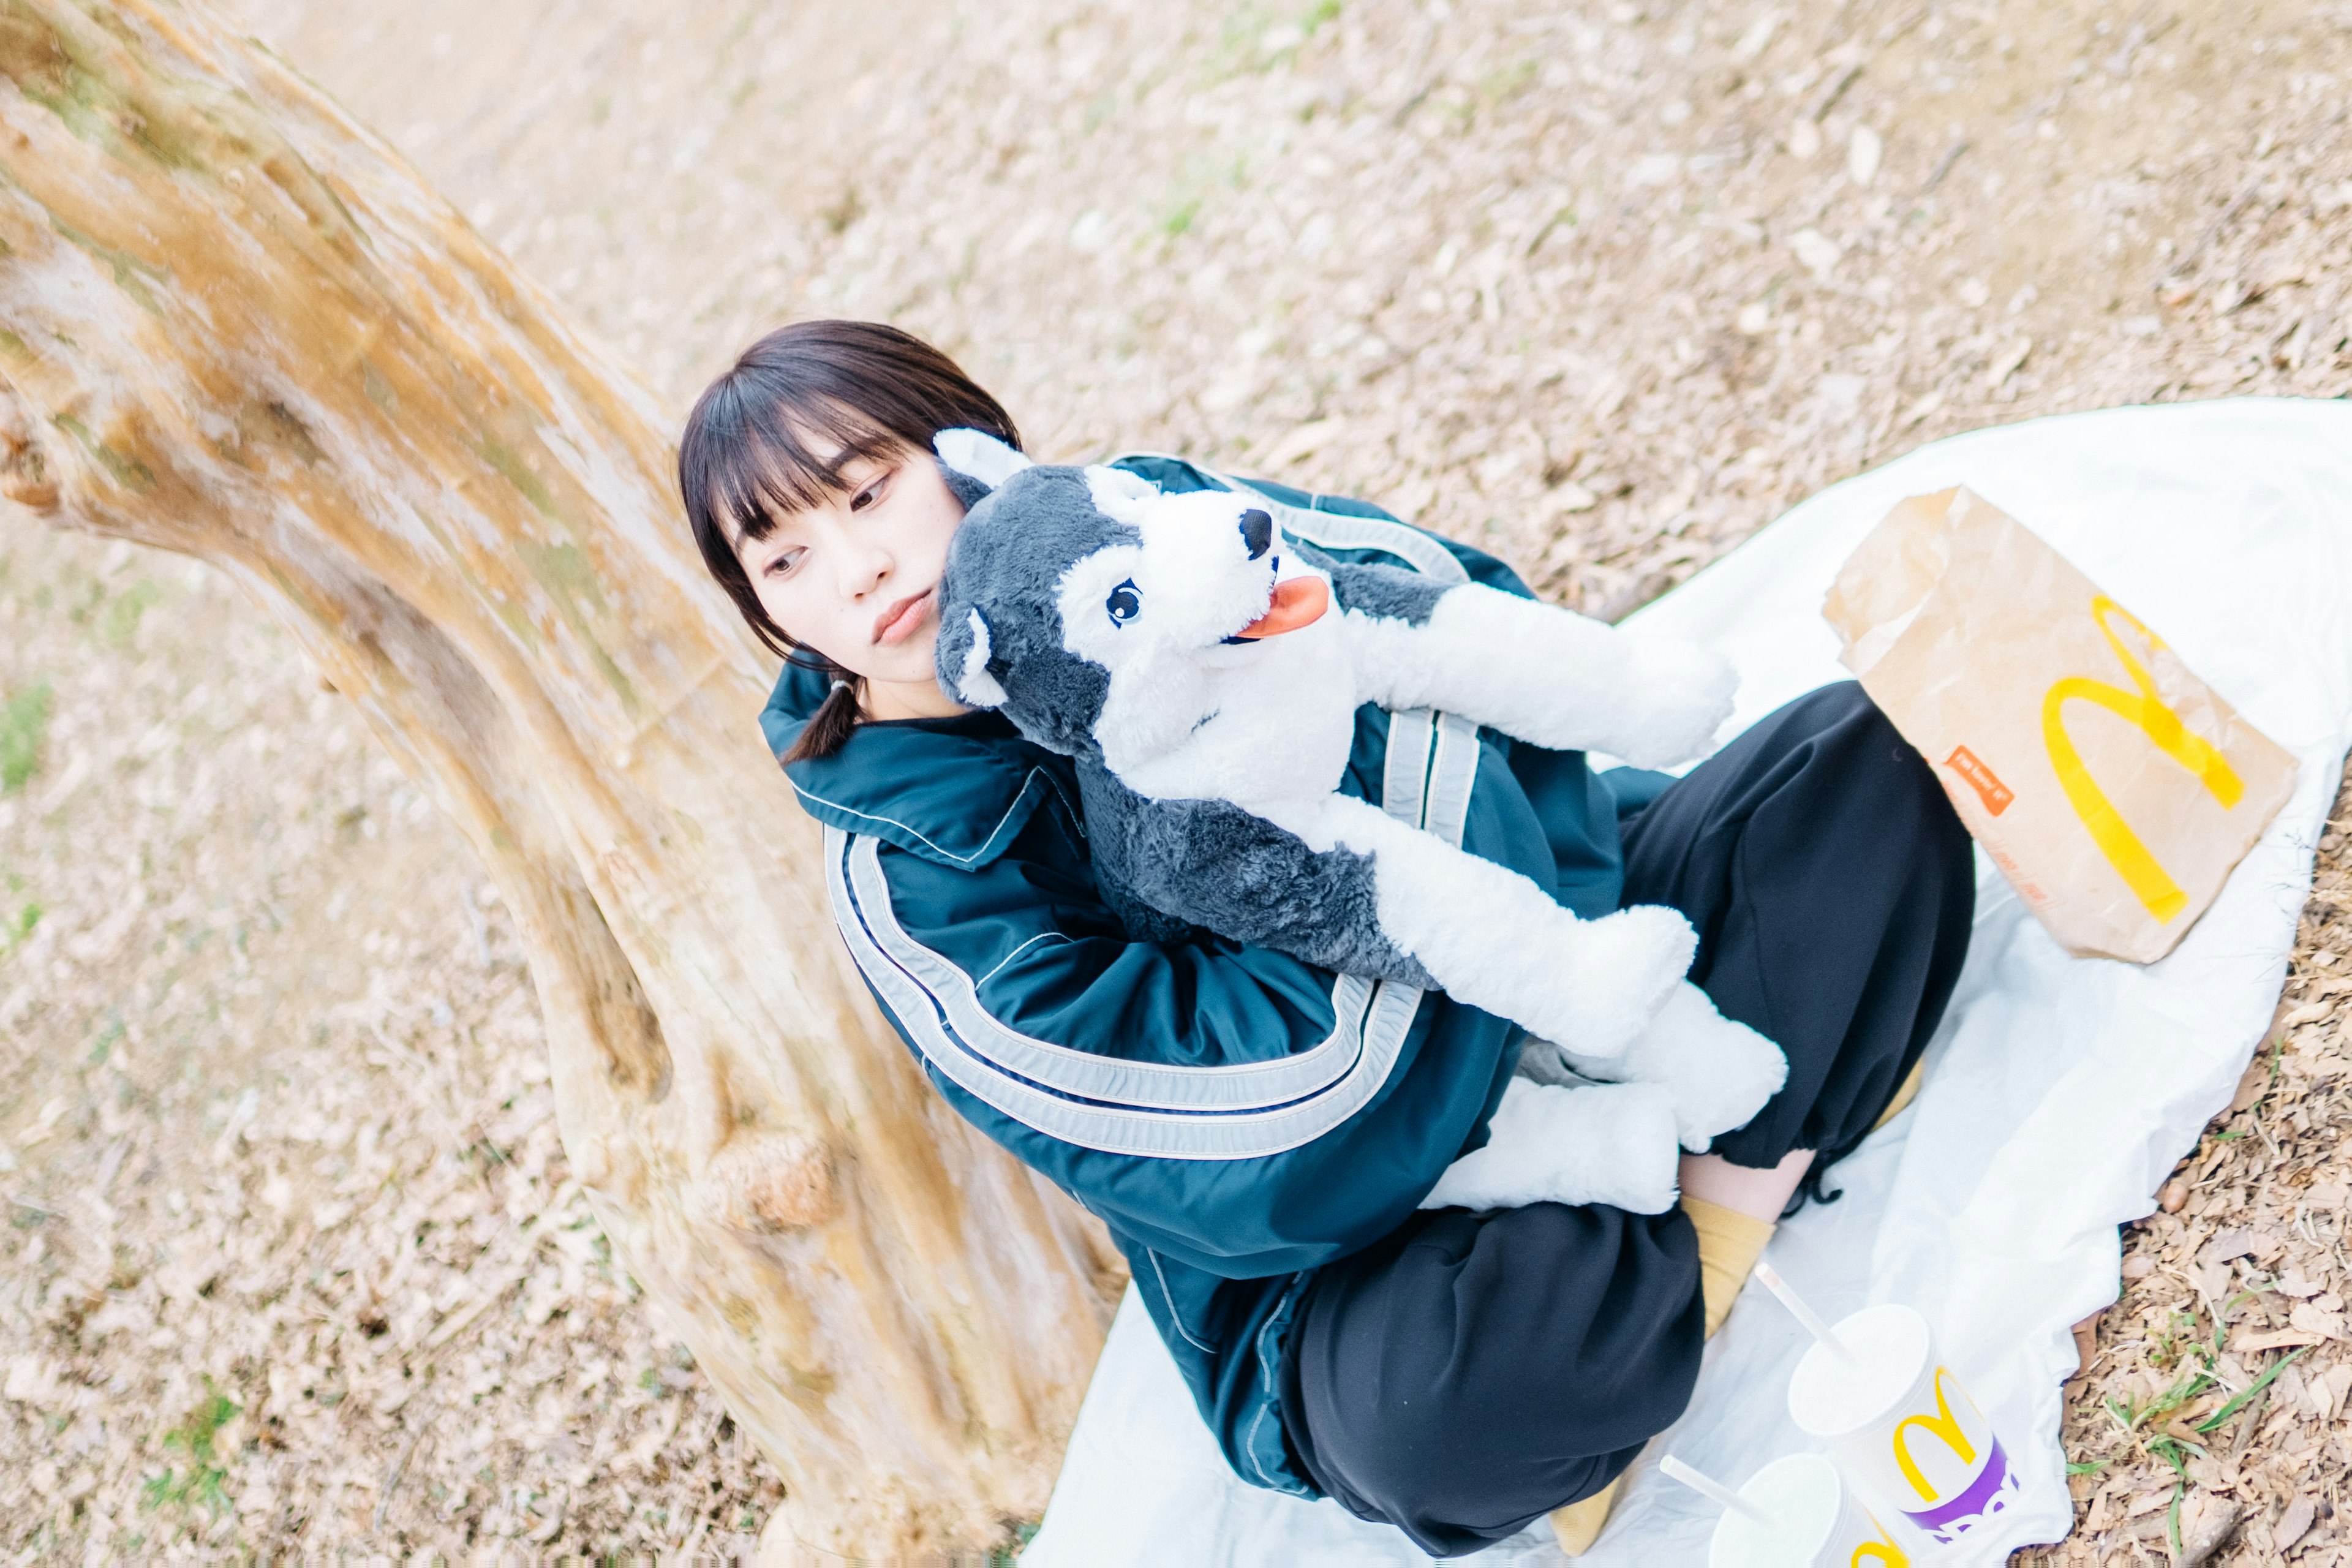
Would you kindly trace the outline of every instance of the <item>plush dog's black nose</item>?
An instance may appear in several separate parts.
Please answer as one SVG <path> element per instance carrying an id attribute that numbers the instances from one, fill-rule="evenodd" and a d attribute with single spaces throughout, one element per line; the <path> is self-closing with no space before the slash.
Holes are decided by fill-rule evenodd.
<path id="1" fill-rule="evenodd" d="M 1239 528 L 1247 547 L 1249 559 L 1255 560 L 1264 555 L 1272 543 L 1273 523 L 1270 515 L 1263 510 L 1252 509 L 1242 512 L 1239 521 Z"/>

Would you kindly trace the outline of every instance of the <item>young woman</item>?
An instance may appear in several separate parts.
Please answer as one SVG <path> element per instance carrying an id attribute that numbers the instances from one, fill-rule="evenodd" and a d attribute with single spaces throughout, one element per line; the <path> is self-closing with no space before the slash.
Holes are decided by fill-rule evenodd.
<path id="1" fill-rule="evenodd" d="M 1432 1555 L 1469 1553 L 1550 1512 L 1571 1551 L 1596 1534 L 1616 1475 L 1686 1405 L 1703 1348 L 1780 1215 L 1897 1104 L 1958 976 L 1974 906 L 1970 845 L 1927 767 L 1852 683 L 1824 688 L 1769 716 L 1678 782 L 1481 733 L 1475 746 L 1440 745 L 1426 716 L 1360 711 L 1347 788 L 1377 803 L 1451 798 L 1463 847 L 1528 874 L 1588 918 L 1635 901 L 1680 908 L 1701 935 L 1692 975 L 1723 1012 L 1779 1043 L 1790 1063 L 1786 1087 L 1749 1124 L 1682 1163 L 1683 1205 L 1660 1215 L 1547 1204 L 1495 1213 L 1415 1209 L 1450 1162 L 1478 1144 L 1523 1045 L 1516 1027 L 1436 994 L 1359 981 L 1211 936 L 1140 941 L 1097 895 L 1067 761 L 1026 742 L 997 714 L 963 710 L 933 679 L 934 595 L 961 510 L 929 451 L 936 431 L 963 426 L 1020 444 L 1007 413 L 935 349 L 881 325 L 814 321 L 762 338 L 697 402 L 680 442 L 681 490 L 702 557 L 760 637 L 787 661 L 761 723 L 804 807 L 826 827 L 835 918 L 869 984 L 942 1095 L 961 1113 L 1103 1219 L 1130 1261 L 1137 1289 L 1227 1459 L 1244 1479 L 1392 1523 Z M 1351 557 L 1423 569 L 1441 549 L 1480 582 L 1527 592 L 1502 563 L 1357 503 L 1254 482 L 1286 530 Z M 1233 483 L 1178 458 L 1138 456 L 1118 464 L 1171 490 Z"/>

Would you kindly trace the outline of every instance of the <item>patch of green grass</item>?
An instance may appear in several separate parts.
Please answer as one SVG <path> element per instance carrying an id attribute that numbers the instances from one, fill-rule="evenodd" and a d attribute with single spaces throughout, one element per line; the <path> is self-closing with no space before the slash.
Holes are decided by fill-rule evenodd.
<path id="1" fill-rule="evenodd" d="M 990 1558 L 990 1568 L 1012 1568 L 1040 1530 L 1042 1521 L 1021 1521 L 1013 1525 L 1013 1543 L 1009 1547 L 992 1552 Z"/>
<path id="2" fill-rule="evenodd" d="M 0 903 L 0 955 L 5 955 L 30 937 L 45 913 L 43 906 L 36 900 L 27 900 L 11 915 L 5 903 Z M 0 882 L 5 882 L 6 893 L 13 896 L 23 892 L 26 886 L 25 879 L 12 871 L 0 870 Z"/>
<path id="3" fill-rule="evenodd" d="M 150 1478 L 142 1489 L 142 1508 L 150 1510 L 167 1506 L 199 1507 L 215 1515 L 233 1510 L 234 1504 L 223 1488 L 227 1473 L 213 1446 L 218 1431 L 241 1412 L 241 1407 L 224 1394 L 208 1376 L 204 1379 L 206 1394 L 182 1425 L 163 1436 L 163 1450 L 185 1455 L 188 1463 L 168 1467 L 160 1476 Z"/>
<path id="4" fill-rule="evenodd" d="M 1565 228 L 1573 230 L 1578 225 L 1578 215 L 1572 205 L 1564 205 L 1556 209 L 1538 228 L 1524 247 L 1523 255 L 1533 256 L 1556 231 Z"/>
<path id="5" fill-rule="evenodd" d="M 121 650 L 129 647 L 146 611 L 161 598 L 161 593 L 152 583 L 142 580 L 106 604 L 99 618 L 98 630 L 101 639 L 111 648 Z"/>
<path id="6" fill-rule="evenodd" d="M 2105 1401 L 2107 1412 L 2127 1436 L 2132 1436 L 2169 1415 L 2215 1384 L 2208 1370 L 2201 1366 L 2184 1373 L 2169 1388 L 2150 1396 L 2144 1404 L 2112 1395 Z M 2158 1442 L 2172 1440 L 2160 1437 Z"/>
<path id="7" fill-rule="evenodd" d="M 1500 105 L 1522 94 L 1536 84 L 1540 69 L 1538 61 L 1532 58 L 1521 58 L 1489 71 L 1479 82 L 1479 96 L 1490 106 Z"/>
<path id="8" fill-rule="evenodd" d="M 1157 226 L 1163 240 L 1177 240 L 1197 226 L 1208 204 L 1222 190 L 1242 190 L 1249 184 L 1247 159 L 1237 156 L 1230 161 L 1188 157 L 1165 197 L 1167 205 Z"/>
<path id="9" fill-rule="evenodd" d="M 1293 60 L 1318 31 L 1341 15 L 1341 0 L 1321 0 L 1297 9 L 1250 0 L 1228 12 L 1223 20 L 1218 79 L 1244 74 L 1260 74 Z"/>
<path id="10" fill-rule="evenodd" d="M 44 680 L 0 700 L 0 795 L 20 791 L 37 769 L 40 752 L 53 709 L 53 689 Z"/>
<path id="11" fill-rule="evenodd" d="M 2252 1384 L 2199 1424 L 2196 1429 L 2200 1434 L 2208 1434 L 2217 1429 L 2265 1388 L 2290 1364 L 2302 1357 L 2309 1347 L 2297 1349 L 2275 1362 Z"/>
<path id="12" fill-rule="evenodd" d="M 2179 1363 L 2187 1353 L 2201 1352 L 2202 1346 L 2196 1331 L 2196 1320 L 2192 1314 L 2176 1310 L 2171 1312 L 2165 1326 L 2153 1331 L 2147 1353 L 2148 1362 L 2159 1370 L 2168 1370 Z"/>
<path id="13" fill-rule="evenodd" d="M 2221 1384 L 2210 1373 L 2218 1354 L 2193 1342 L 2180 1348 L 2202 1364 L 2187 1369 L 2174 1384 L 2142 1403 L 2109 1395 L 2104 1408 L 2126 1442 L 2175 1471 L 2174 1491 L 2167 1513 L 2167 1536 L 2174 1556 L 2180 1555 L 2179 1511 L 2189 1484 L 2189 1461 L 2191 1455 L 2209 1456 L 2206 1448 L 2167 1419 L 2188 1404 Z M 2201 1437 L 2215 1432 L 2248 1405 L 2308 1347 L 2277 1359 L 2253 1383 L 2188 1429 Z M 2119 1454 L 2102 1460 L 2069 1462 L 2068 1474 L 2087 1474 L 2116 1461 Z M 2172 1326 L 2176 1332 L 2190 1315 L 2175 1312 Z M 2169 1348 L 2172 1335 L 2159 1331 L 2158 1342 Z M 2217 1323 L 2214 1338 L 2217 1345 L 2221 1332 Z M 2230 1309 L 2225 1306 L 2216 1318 L 2226 1317 Z"/>

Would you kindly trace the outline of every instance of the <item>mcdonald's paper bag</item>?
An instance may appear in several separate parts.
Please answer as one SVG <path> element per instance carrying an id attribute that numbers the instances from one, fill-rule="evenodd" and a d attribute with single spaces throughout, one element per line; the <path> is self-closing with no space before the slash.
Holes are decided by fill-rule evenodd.
<path id="1" fill-rule="evenodd" d="M 1927 758 L 1973 836 L 2062 945 L 2074 953 L 2152 963 L 2177 946 L 2289 796 L 2296 774 L 2294 757 L 2253 728 L 2178 658 L 2155 633 L 2022 526 L 1965 488 L 1901 501 L 1845 562 L 1824 603 L 1824 615 L 1843 638 L 1843 660 L 1899 730 Z"/>

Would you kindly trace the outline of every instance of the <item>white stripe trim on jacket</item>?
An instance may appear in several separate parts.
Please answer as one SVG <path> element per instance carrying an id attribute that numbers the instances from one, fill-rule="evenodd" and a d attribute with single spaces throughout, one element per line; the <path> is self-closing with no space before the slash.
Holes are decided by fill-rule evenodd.
<path id="1" fill-rule="evenodd" d="M 1264 1062 L 1194 1067 L 1110 1058 L 1036 1038 L 1012 1027 L 986 1010 L 972 975 L 908 932 L 895 913 L 875 837 L 824 828 L 828 887 L 837 924 L 861 971 L 924 1057 L 945 1079 L 1024 1125 L 1073 1145 L 1113 1153 L 1202 1160 L 1260 1158 L 1302 1146 L 1339 1126 L 1370 1101 L 1387 1081 L 1418 1009 L 1421 988 L 1345 974 L 1334 978 L 1332 1033 L 1305 1051 Z M 1392 714 L 1383 772 L 1383 809 L 1459 847 L 1480 760 L 1475 726 L 1453 715 L 1416 710 Z M 1432 574 L 1461 580 L 1467 574 L 1443 546 L 1402 524 L 1306 510 L 1260 497 L 1283 512 L 1286 530 L 1325 548 L 1377 548 Z"/>

